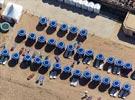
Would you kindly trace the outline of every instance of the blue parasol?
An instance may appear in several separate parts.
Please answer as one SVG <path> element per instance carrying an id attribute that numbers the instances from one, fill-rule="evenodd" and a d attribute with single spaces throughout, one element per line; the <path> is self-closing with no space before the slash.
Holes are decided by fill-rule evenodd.
<path id="1" fill-rule="evenodd" d="M 40 57 L 36 56 L 34 59 L 34 63 L 39 64 L 43 63 L 42 62 Z"/>
<path id="2" fill-rule="evenodd" d="M 57 48 L 62 49 L 66 48 L 65 47 L 65 43 L 63 42 L 58 42 L 57 47 Z"/>
<path id="3" fill-rule="evenodd" d="M 109 85 L 111 80 L 110 79 L 109 77 L 105 77 L 102 79 L 102 83 L 105 85 Z"/>
<path id="4" fill-rule="evenodd" d="M 49 26 L 52 28 L 56 28 L 57 26 L 57 21 L 55 20 L 51 20 Z"/>
<path id="5" fill-rule="evenodd" d="M 97 74 L 94 74 L 92 80 L 95 81 L 101 81 L 101 76 Z"/>
<path id="6" fill-rule="evenodd" d="M 18 60 L 20 56 L 19 53 L 13 53 L 11 58 L 15 60 Z"/>
<path id="7" fill-rule="evenodd" d="M 18 36 L 22 37 L 26 36 L 26 30 L 24 29 L 20 29 L 17 33 Z"/>
<path id="8" fill-rule="evenodd" d="M 73 71 L 73 76 L 80 77 L 81 75 L 81 71 L 78 69 L 77 69 Z"/>
<path id="9" fill-rule="evenodd" d="M 79 33 L 80 36 L 83 37 L 87 37 L 88 31 L 85 29 L 81 29 Z"/>
<path id="10" fill-rule="evenodd" d="M 9 56 L 9 52 L 8 49 L 3 49 L 1 52 L 2 57 L 3 56 L 7 56 L 5 57 Z"/>
<path id="11" fill-rule="evenodd" d="M 48 44 L 51 45 L 56 45 L 56 40 L 52 38 L 48 40 Z"/>
<path id="12" fill-rule="evenodd" d="M 47 18 L 42 16 L 39 18 L 39 23 L 42 25 L 46 25 L 47 23 Z"/>
<path id="13" fill-rule="evenodd" d="M 90 79 L 91 78 L 91 74 L 90 71 L 86 70 L 83 72 L 83 77 L 87 79 Z"/>
<path id="14" fill-rule="evenodd" d="M 123 85 L 122 88 L 123 90 L 130 91 L 131 89 L 131 85 L 128 83 L 127 83 Z"/>
<path id="15" fill-rule="evenodd" d="M 71 73 L 72 69 L 73 68 L 69 66 L 65 66 L 63 69 L 63 72 L 66 73 Z"/>
<path id="16" fill-rule="evenodd" d="M 93 50 L 89 49 L 91 50 L 87 50 L 85 53 L 86 56 L 93 56 L 94 54 Z"/>
<path id="17" fill-rule="evenodd" d="M 84 55 L 85 51 L 83 48 L 78 48 L 76 53 L 79 55 Z"/>
<path id="18" fill-rule="evenodd" d="M 68 29 L 68 25 L 65 23 L 63 23 L 62 25 L 61 23 L 60 30 L 65 31 L 69 30 Z"/>
<path id="19" fill-rule="evenodd" d="M 28 62 L 32 60 L 32 59 L 31 55 L 27 54 L 26 53 L 23 59 L 24 61 L 28 61 Z"/>
<path id="20" fill-rule="evenodd" d="M 119 67 L 121 67 L 125 64 L 124 63 L 122 60 L 118 59 L 116 60 L 115 60 L 114 64 Z"/>
<path id="21" fill-rule="evenodd" d="M 96 57 L 97 60 L 103 60 L 103 62 L 105 58 L 103 54 L 98 54 Z"/>
<path id="22" fill-rule="evenodd" d="M 114 80 L 112 84 L 112 87 L 116 88 L 120 88 L 121 82 L 118 80 Z"/>
<path id="23" fill-rule="evenodd" d="M 114 63 L 115 58 L 113 57 L 108 57 L 106 61 L 107 63 L 112 64 Z"/>
<path id="24" fill-rule="evenodd" d="M 75 26 L 71 26 L 69 32 L 73 34 L 76 34 L 78 32 L 78 28 Z"/>
<path id="25" fill-rule="evenodd" d="M 59 71 L 57 70 L 61 70 L 61 64 L 60 63 L 56 63 L 53 65 L 53 69 Z"/>
<path id="26" fill-rule="evenodd" d="M 42 66 L 46 68 L 50 68 L 51 66 L 51 62 L 49 60 L 45 60 L 42 62 Z"/>
<path id="27" fill-rule="evenodd" d="M 68 45 L 66 50 L 69 51 L 74 51 L 74 46 L 70 44 Z"/>
<path id="28" fill-rule="evenodd" d="M 36 40 L 36 34 L 34 33 L 30 33 L 28 37 L 28 39 L 33 40 L 33 41 Z"/>
<path id="29" fill-rule="evenodd" d="M 41 43 L 45 43 L 46 39 L 45 36 L 39 36 L 38 38 L 38 42 Z"/>
<path id="30" fill-rule="evenodd" d="M 127 63 L 125 64 L 124 64 L 123 68 L 126 69 L 132 69 L 132 64 L 131 63 Z"/>

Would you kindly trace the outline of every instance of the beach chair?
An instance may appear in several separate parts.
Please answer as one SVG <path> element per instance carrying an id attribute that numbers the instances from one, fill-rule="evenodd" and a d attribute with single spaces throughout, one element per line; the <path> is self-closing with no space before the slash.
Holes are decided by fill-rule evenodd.
<path id="1" fill-rule="evenodd" d="M 120 75 L 121 69 L 122 68 L 117 68 L 117 75 Z"/>
<path id="2" fill-rule="evenodd" d="M 120 91 L 116 91 L 113 96 L 113 97 L 117 97 L 119 92 Z"/>
<path id="3" fill-rule="evenodd" d="M 98 68 L 100 64 L 101 63 L 97 60 L 95 64 L 95 67 Z"/>
<path id="4" fill-rule="evenodd" d="M 127 91 L 126 90 L 121 98 L 124 99 L 131 93 Z"/>
<path id="5" fill-rule="evenodd" d="M 118 95 L 119 99 L 120 98 L 123 96 L 124 92 L 123 88 L 122 91 L 121 89 Z"/>
<path id="6" fill-rule="evenodd" d="M 8 59 L 6 58 L 5 58 L 2 64 L 5 65 L 7 63 Z"/>
<path id="7" fill-rule="evenodd" d="M 109 96 L 114 96 L 114 95 L 117 91 L 117 89 L 116 88 L 112 88 L 109 94 L 111 95 Z"/>
<path id="8" fill-rule="evenodd" d="M 71 86 L 76 87 L 78 84 L 78 79 L 77 78 L 73 78 L 70 83 Z"/>
<path id="9" fill-rule="evenodd" d="M 107 72 L 108 74 L 111 73 L 112 69 L 111 65 L 110 67 L 109 65 Z"/>
<path id="10" fill-rule="evenodd" d="M 113 74 L 117 74 L 117 68 L 118 67 L 114 66 L 112 72 Z"/>
<path id="11" fill-rule="evenodd" d="M 100 64 L 98 68 L 99 70 L 103 69 L 104 65 L 104 63 L 103 63 L 101 64 Z"/>
<path id="12" fill-rule="evenodd" d="M 50 75 L 49 76 L 50 79 L 56 79 L 57 77 L 57 72 L 55 71 L 51 71 Z"/>

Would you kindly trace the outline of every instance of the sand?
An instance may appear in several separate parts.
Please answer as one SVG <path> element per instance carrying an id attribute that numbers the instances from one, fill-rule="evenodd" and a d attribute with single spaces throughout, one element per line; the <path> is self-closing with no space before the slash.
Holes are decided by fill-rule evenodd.
<path id="1" fill-rule="evenodd" d="M 45 81 L 43 86 L 38 86 L 40 85 L 35 84 L 35 82 L 39 74 L 38 72 L 31 72 L 29 68 L 25 69 L 21 69 L 19 65 L 19 64 L 14 67 L 9 67 L 8 65 L 2 66 L 4 65 L 0 65 L 0 99 L 3 100 L 80 100 L 82 92 L 86 91 L 87 89 L 89 96 L 93 96 L 93 100 L 97 100 L 98 97 L 102 97 L 102 100 L 118 100 L 118 98 L 113 98 L 109 96 L 108 91 L 107 91 L 103 93 L 98 90 L 98 86 L 96 89 L 91 89 L 87 86 L 89 85 L 83 86 L 71 87 L 70 84 L 69 79 L 65 80 L 61 80 L 59 77 L 55 80 L 50 80 L 48 76 L 49 72 L 45 74 Z M 100 38 L 93 35 L 89 34 L 88 39 L 83 43 L 82 47 L 86 48 L 84 49 L 88 49 L 90 48 L 94 50 L 95 55 L 99 53 L 103 53 L 104 54 L 106 58 L 110 56 L 114 56 L 123 60 L 126 62 L 131 62 L 134 67 L 135 63 L 135 58 L 134 53 L 135 49 L 131 48 L 109 41 L 110 40 Z M 50 38 L 54 38 L 58 41 L 64 41 L 66 45 L 67 44 L 72 43 L 75 39 L 72 41 L 68 41 L 66 38 L 67 34 L 62 38 L 58 37 L 57 35 L 58 27 L 56 32 L 50 35 L 49 36 L 46 32 L 47 27 L 42 31 L 38 31 L 36 30 L 36 26 L 38 22 L 38 17 L 34 16 L 30 14 L 24 13 L 19 24 L 16 24 L 12 30 L 6 34 L 1 35 L 0 42 L 1 45 L 2 41 L 7 43 L 7 47 L 10 49 L 14 43 L 14 40 L 16 36 L 17 32 L 17 30 L 21 28 L 25 28 L 26 29 L 28 34 L 31 32 L 35 32 L 39 35 L 45 35 L 47 39 Z M 102 76 L 108 76 L 113 80 L 118 79 L 120 80 L 122 84 L 126 82 L 127 82 L 131 83 L 132 87 L 132 92 L 127 98 L 127 100 L 134 100 L 135 94 L 134 96 L 135 91 L 134 87 L 135 85 L 135 81 L 134 81 L 129 78 L 123 78 L 123 77 L 111 74 L 107 74 L 107 72 L 105 71 L 96 69 L 91 65 L 89 66 L 88 66 L 90 71 L 94 74 L 94 73 L 98 73 Z M 70 65 L 73 61 L 72 59 L 65 59 L 62 55 L 60 56 L 62 63 L 62 68 L 66 65 Z M 54 54 L 52 50 L 52 52 L 48 54 L 49 53 L 44 52 L 44 48 L 40 49 L 42 50 L 37 50 L 39 51 L 46 56 L 47 54 L 50 57 L 52 62 L 55 62 L 54 58 Z M 79 69 L 82 71 L 84 71 L 87 65 L 79 64 L 80 65 L 75 65 L 74 69 Z M 23 43 L 18 44 L 14 52 L 19 50 L 21 47 L 25 47 L 25 42 L 21 42 Z M 30 73 L 35 73 L 35 77 L 33 79 L 29 81 L 26 79 L 28 75 L 32 74 Z M 36 50 L 33 45 L 31 50 L 36 52 Z"/>

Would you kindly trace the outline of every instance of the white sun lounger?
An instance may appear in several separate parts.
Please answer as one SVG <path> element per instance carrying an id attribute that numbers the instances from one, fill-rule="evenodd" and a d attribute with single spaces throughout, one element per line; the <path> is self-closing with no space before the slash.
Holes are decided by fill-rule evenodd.
<path id="1" fill-rule="evenodd" d="M 114 96 L 114 95 L 117 91 L 114 87 L 109 94 L 111 95 L 109 96 Z"/>
<path id="2" fill-rule="evenodd" d="M 87 61 L 87 65 L 90 65 L 92 61 L 91 59 L 88 63 Z"/>
<path id="3" fill-rule="evenodd" d="M 117 75 L 120 75 L 120 68 L 118 68 L 117 71 Z"/>
<path id="4" fill-rule="evenodd" d="M 111 65 L 110 67 L 109 65 L 107 72 L 108 74 L 111 73 L 112 69 Z"/>
<path id="5" fill-rule="evenodd" d="M 96 61 L 95 66 L 97 69 L 99 66 L 99 61 Z"/>
<path id="6" fill-rule="evenodd" d="M 100 64 L 101 65 L 97 68 L 100 70 L 103 69 L 104 63 Z"/>
<path id="7" fill-rule="evenodd" d="M 114 93 L 113 97 L 119 96 L 118 95 L 119 91 L 118 91 Z"/>
<path id="8" fill-rule="evenodd" d="M 57 78 L 56 74 L 57 76 L 57 72 L 56 71 L 52 71 L 49 76 L 50 79 L 56 79 Z"/>
<path id="9" fill-rule="evenodd" d="M 5 65 L 7 62 L 7 60 L 6 60 L 1 64 Z"/>
<path id="10" fill-rule="evenodd" d="M 71 82 L 70 83 L 71 86 L 76 87 L 78 84 L 78 79 L 77 78 L 73 78 Z"/>

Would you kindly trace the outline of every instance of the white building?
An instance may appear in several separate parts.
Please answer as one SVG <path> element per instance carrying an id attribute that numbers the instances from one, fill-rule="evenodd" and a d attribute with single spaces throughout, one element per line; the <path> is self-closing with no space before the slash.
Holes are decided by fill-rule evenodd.
<path id="1" fill-rule="evenodd" d="M 2 15 L 5 20 L 12 23 L 13 22 L 18 23 L 22 15 L 23 11 L 23 7 L 20 5 L 13 3 L 11 3 L 11 2 L 7 4 L 6 7 L 3 12 Z"/>

